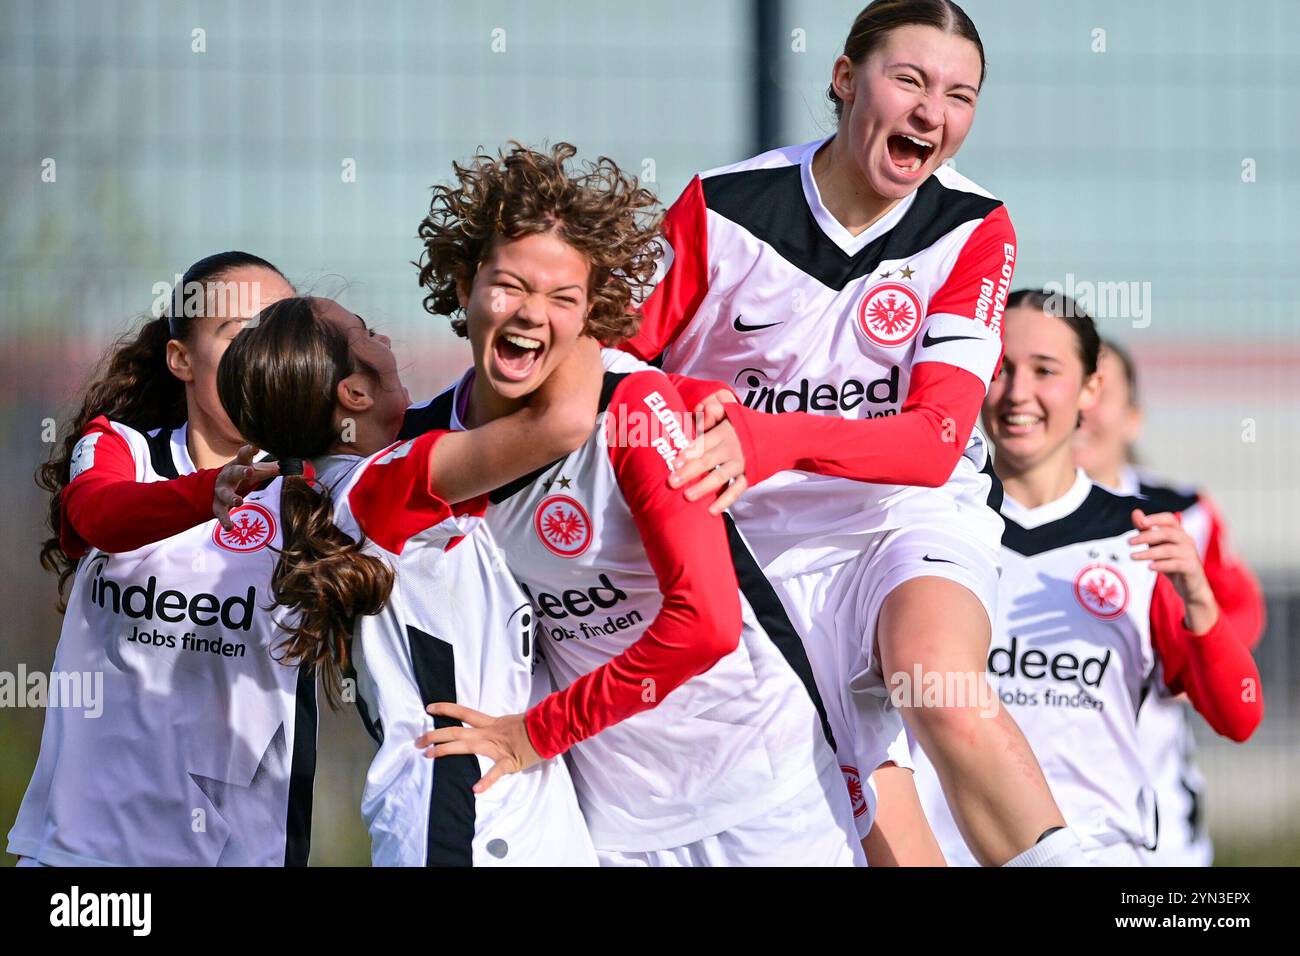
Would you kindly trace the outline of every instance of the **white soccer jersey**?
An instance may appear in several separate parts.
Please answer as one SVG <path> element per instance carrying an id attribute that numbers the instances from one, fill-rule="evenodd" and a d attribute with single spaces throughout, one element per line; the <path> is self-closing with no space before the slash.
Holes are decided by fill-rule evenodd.
<path id="1" fill-rule="evenodd" d="M 663 374 L 650 369 L 622 375 L 609 372 L 593 437 L 567 457 L 491 494 L 486 518 L 538 614 L 541 638 L 557 687 L 586 696 L 587 714 L 600 714 L 603 728 L 586 728 L 567 752 L 583 809 L 598 850 L 639 852 L 684 846 L 749 821 L 795 797 L 835 763 L 803 650 L 772 589 L 732 528 L 729 542 L 667 486 L 668 463 L 686 442 L 677 419 L 682 401 Z M 630 687 L 642 702 L 631 716 L 604 719 L 628 693 L 604 664 L 629 668 L 666 659 L 665 645 L 686 646 L 708 639 L 712 621 L 726 619 L 738 581 L 740 593 L 739 643 L 704 670 L 663 691 L 652 678 Z M 460 428 L 473 372 L 437 398 L 408 412 L 404 435 L 444 427 Z M 832 818 L 852 820 L 846 792 L 834 787 Z M 558 724 L 568 723 L 563 694 L 542 703 Z M 674 564 L 679 559 L 709 562 L 709 574 Z M 529 725 L 540 752 L 550 750 L 552 727 L 539 745 L 536 724 Z"/>
<path id="2" fill-rule="evenodd" d="M 1188 690 L 1220 723 L 1218 730 L 1240 738 L 1254 728 L 1248 719 L 1236 724 L 1237 716 L 1258 711 L 1241 700 L 1239 675 L 1257 677 L 1223 619 L 1204 635 L 1191 637 L 1183 625 L 1184 608 L 1168 579 L 1133 557 L 1133 509 L 1146 507 L 1146 499 L 1120 496 L 1093 483 L 1080 471 L 1072 488 L 1058 500 L 1030 510 L 1007 498 L 1001 509 L 1006 520 L 996 620 L 988 660 L 989 679 L 1030 743 L 1067 823 L 1079 834 L 1086 853 L 1097 855 L 1116 843 L 1155 849 L 1159 833 L 1159 812 L 1152 779 L 1138 739 L 1139 716 L 1163 686 Z M 931 764 L 915 746 L 916 782 L 928 817 L 951 864 L 975 864 L 953 823 Z M 1217 677 L 1195 662 L 1203 659 L 1219 661 Z"/>
<path id="3" fill-rule="evenodd" d="M 8 841 L 8 851 L 55 866 L 138 865 L 241 866 L 306 864 L 308 849 L 317 716 L 314 682 L 305 671 L 276 662 L 271 649 L 284 637 L 265 608 L 280 530 L 278 479 L 230 513 L 237 528 L 226 533 L 214 519 L 151 544 L 115 555 L 91 549 L 78 565 L 54 662 L 55 674 L 100 681 L 97 708 L 54 706 L 47 711 L 38 763 Z M 158 482 L 195 472 L 186 449 L 186 428 L 145 433 L 99 418 L 100 426 L 78 444 L 72 463 L 73 483 L 98 479 L 111 469 L 126 482 Z"/>
<path id="4" fill-rule="evenodd" d="M 1087 852 L 1119 842 L 1155 846 L 1155 796 L 1136 742 L 1137 710 L 1152 690 L 1155 660 L 1150 634 L 1150 611 L 1156 576 L 1145 563 L 1133 561 L 1126 539 L 1135 534 L 1129 517 L 1133 503 L 1095 486 L 1081 473 L 1067 495 L 1040 508 L 1027 509 L 1007 498 L 1002 509 L 1006 520 L 998 610 L 989 656 L 989 680 L 1031 744 L 1067 823 L 1078 833 Z M 950 864 L 975 865 L 952 821 L 932 767 L 919 748 L 914 748 L 917 785 L 927 814 Z"/>
<path id="5" fill-rule="evenodd" d="M 545 667 L 535 670 L 533 611 L 509 572 L 482 514 L 484 498 L 452 508 L 429 492 L 429 452 L 444 432 L 431 432 L 419 438 L 398 443 L 370 457 L 336 456 L 321 460 L 319 478 L 335 496 L 336 523 L 395 571 L 395 585 L 384 610 L 355 623 L 353 646 L 359 712 L 379 748 L 367 774 L 361 808 L 372 838 L 372 859 L 375 866 L 441 866 L 596 865 L 596 856 L 565 764 L 551 760 L 500 780 L 477 797 L 470 788 L 492 767 L 491 759 L 469 755 L 430 759 L 412 745 L 418 736 L 437 727 L 458 725 L 453 719 L 427 715 L 425 707 L 434 702 L 455 702 L 494 715 L 521 713 L 550 689 Z"/>
<path id="6" fill-rule="evenodd" d="M 823 140 L 774 151 L 697 176 L 670 210 L 664 227 L 672 255 L 665 276 L 643 307 L 642 329 L 625 347 L 646 361 L 661 355 L 665 371 L 728 382 L 746 407 L 767 412 L 805 412 L 850 420 L 896 416 L 913 395 L 920 366 L 926 396 L 938 395 L 967 373 L 985 390 L 1001 359 L 1001 316 L 1015 260 L 1015 236 L 1002 202 L 945 166 L 859 236 L 851 236 L 823 205 L 810 166 Z M 990 483 L 979 475 L 988 459 L 984 438 L 976 427 L 956 468 L 942 491 L 907 485 L 878 485 L 806 471 L 783 471 L 751 490 L 731 510 L 770 575 L 786 573 L 772 561 L 790 547 L 825 550 L 811 567 L 806 560 L 788 570 L 794 574 L 853 555 L 854 536 L 947 516 L 995 543 L 1001 529 L 993 508 L 968 509 L 955 519 L 953 501 L 986 500 Z"/>

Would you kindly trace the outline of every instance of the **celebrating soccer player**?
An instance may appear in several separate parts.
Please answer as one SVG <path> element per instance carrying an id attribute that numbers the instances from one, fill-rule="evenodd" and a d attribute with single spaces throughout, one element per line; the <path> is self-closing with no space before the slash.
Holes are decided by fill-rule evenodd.
<path id="1" fill-rule="evenodd" d="M 1004 204 L 946 165 L 970 132 L 985 71 L 983 47 L 972 21 L 950 0 L 877 0 L 859 14 L 834 65 L 829 92 L 838 121 L 829 138 L 777 150 L 695 177 L 666 216 L 673 263 L 643 309 L 645 322 L 627 347 L 642 359 L 661 357 L 664 370 L 726 381 L 742 400 L 727 407 L 722 439 L 709 432 L 706 453 L 681 471 L 682 482 L 705 476 L 692 494 L 706 494 L 733 480 L 715 507 L 734 503 L 733 514 L 796 621 L 828 709 L 869 857 L 875 862 L 937 863 L 937 850 L 919 818 L 901 723 L 886 701 L 896 675 L 982 674 L 995 609 L 1000 522 L 985 442 L 974 423 L 1000 356 L 1001 313 L 1016 257 L 1015 236 Z M 1068 831 L 1022 733 L 1004 710 L 986 719 L 976 705 L 908 706 L 903 714 L 935 762 L 963 832 L 984 864 L 1081 862 L 1077 843 Z M 872 786 L 880 790 L 878 826 L 873 828 Z M 775 474 L 739 499 L 745 486 Z"/>
<path id="2" fill-rule="evenodd" d="M 678 453 L 689 444 L 684 400 L 664 373 L 640 365 L 634 372 L 605 374 L 600 408 L 580 449 L 490 494 L 485 519 L 538 612 L 541 640 L 559 690 L 524 713 L 486 714 L 450 702 L 433 707 L 436 716 L 469 725 L 440 727 L 423 738 L 436 762 L 475 752 L 496 762 L 479 787 L 485 794 L 503 776 L 566 753 L 601 864 L 639 866 L 776 864 L 847 865 L 864 862 L 803 650 L 774 594 L 737 535 L 702 501 L 690 502 L 666 483 Z M 408 414 L 404 434 L 481 425 L 515 409 L 543 384 L 583 335 L 614 343 L 634 330 L 633 298 L 653 276 L 658 252 L 654 197 L 605 159 L 580 170 L 567 167 L 576 150 L 564 143 L 545 153 L 519 147 L 456 166 L 457 182 L 436 188 L 430 213 L 421 226 L 426 307 L 436 314 L 464 313 L 453 325 L 470 339 L 475 364 L 454 388 Z"/>
<path id="3" fill-rule="evenodd" d="M 313 678 L 272 659 L 275 626 L 264 608 L 268 551 L 275 529 L 259 510 L 250 509 L 230 531 L 211 522 L 215 487 L 224 474 L 233 495 L 275 474 L 275 465 L 252 464 L 248 452 L 225 469 L 244 444 L 216 397 L 216 370 L 221 356 L 244 325 L 262 306 L 294 292 L 276 267 L 248 253 L 227 251 L 193 264 L 175 289 L 170 310 L 109 351 L 100 375 L 88 386 L 61 451 L 41 469 L 42 486 L 51 492 L 51 537 L 42 549 L 42 563 L 72 585 L 53 667 L 61 673 L 103 674 L 102 714 L 88 714 L 65 706 L 48 709 L 38 761 L 8 842 L 10 852 L 44 865 L 302 865 L 307 859 L 316 728 Z"/>
<path id="4" fill-rule="evenodd" d="M 355 675 L 358 709 L 378 746 L 361 798 L 375 865 L 595 865 L 595 855 L 564 763 L 550 762 L 518 775 L 479 799 L 472 788 L 489 767 L 470 756 L 449 758 L 434 767 L 412 744 L 418 735 L 436 725 L 424 707 L 446 699 L 489 711 L 525 709 L 535 699 L 533 629 L 528 601 L 513 580 L 481 516 L 486 501 L 480 495 L 580 445 L 596 406 L 600 368 L 598 349 L 575 350 L 527 406 L 482 428 L 460 433 L 437 431 L 394 443 L 409 401 L 388 338 L 331 300 L 298 298 L 278 301 L 232 344 L 219 367 L 219 396 L 241 432 L 281 460 L 282 479 L 244 501 L 277 512 L 283 531 L 282 549 L 266 590 L 282 608 L 287 639 L 276 651 L 284 660 L 306 664 L 321 674 L 332 697 L 337 697 L 345 674 Z M 543 668 L 539 693 L 550 690 Z"/>
<path id="5" fill-rule="evenodd" d="M 1096 865 L 1144 865 L 1146 851 L 1157 847 L 1157 802 L 1138 739 L 1139 715 L 1157 693 L 1184 693 L 1217 732 L 1239 742 L 1248 738 L 1263 716 L 1259 674 L 1231 619 L 1221 612 L 1192 539 L 1173 513 L 1154 513 L 1152 499 L 1124 496 L 1094 484 L 1074 465 L 1072 444 L 1080 416 L 1095 405 L 1100 382 L 1096 373 L 1100 341 L 1091 319 L 1069 298 L 1031 291 L 1012 294 L 1004 318 L 1005 359 L 984 406 L 984 423 L 996 447 L 995 465 L 1005 488 L 1002 580 L 988 668 L 1002 701 L 1024 729 L 1070 825 L 1081 837 L 1086 855 Z M 935 778 L 918 751 L 918 787 L 950 863 L 975 863 L 949 816 Z"/>

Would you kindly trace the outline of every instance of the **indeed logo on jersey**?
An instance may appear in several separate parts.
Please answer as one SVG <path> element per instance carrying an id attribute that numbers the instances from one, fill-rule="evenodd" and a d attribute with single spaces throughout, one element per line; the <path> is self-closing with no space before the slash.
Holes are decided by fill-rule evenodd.
<path id="1" fill-rule="evenodd" d="M 744 391 L 741 400 L 746 407 L 768 413 L 821 411 L 850 412 L 867 403 L 860 414 L 865 418 L 883 417 L 897 414 L 896 406 L 874 410 L 871 405 L 898 406 L 900 390 L 900 366 L 894 365 L 885 377 L 866 382 L 851 378 L 841 384 L 823 382 L 814 384 L 808 379 L 801 379 L 787 387 L 768 382 L 766 374 L 756 368 L 744 368 L 734 379 L 737 392 Z"/>
<path id="2" fill-rule="evenodd" d="M 233 595 L 223 601 L 216 595 L 204 592 L 189 596 L 178 590 L 170 589 L 159 591 L 157 577 L 151 575 L 145 584 L 124 584 L 104 576 L 103 571 L 107 561 L 103 559 L 96 563 L 90 585 L 90 599 L 96 606 L 133 619 L 156 620 L 169 623 L 178 623 L 187 620 L 198 626 L 220 625 L 229 630 L 250 631 L 256 606 L 256 589 L 251 585 L 243 595 Z"/>
<path id="3" fill-rule="evenodd" d="M 539 590 L 535 595 L 526 582 L 519 583 L 538 614 L 540 629 L 555 641 L 611 635 L 629 629 L 644 621 L 641 612 L 635 609 L 624 615 L 606 614 L 604 620 L 591 622 L 584 619 L 613 609 L 628 598 L 628 594 L 612 583 L 607 573 L 601 573 L 596 586 L 584 589 L 567 589 L 559 595 Z M 573 627 L 557 623 L 571 618 L 578 619 Z"/>
<path id="4" fill-rule="evenodd" d="M 1017 636 L 1012 636 L 1009 647 L 998 647 L 991 650 L 988 659 L 989 674 L 999 677 L 1014 678 L 1020 677 L 1032 680 L 1051 679 L 1058 681 L 1076 681 L 1090 687 L 1099 688 L 1109 665 L 1112 651 L 1108 648 L 1103 656 L 1080 659 L 1077 655 L 1064 651 L 1050 657 L 1042 650 L 1035 648 L 1027 649 L 1020 653 Z"/>

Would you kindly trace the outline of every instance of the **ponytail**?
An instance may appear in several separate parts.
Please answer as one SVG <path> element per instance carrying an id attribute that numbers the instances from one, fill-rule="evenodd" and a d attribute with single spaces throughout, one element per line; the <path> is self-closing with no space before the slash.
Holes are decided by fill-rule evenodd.
<path id="1" fill-rule="evenodd" d="M 343 678 L 350 668 L 350 641 L 357 618 L 381 612 L 393 589 L 394 573 L 384 561 L 365 552 L 361 544 L 337 527 L 333 520 L 333 500 L 328 491 L 301 474 L 282 478 L 280 506 L 282 545 L 272 579 L 272 594 L 276 603 L 294 612 L 293 624 L 284 628 L 289 634 L 279 646 L 282 661 L 314 669 L 321 677 L 327 699 L 332 707 L 340 707 Z"/>

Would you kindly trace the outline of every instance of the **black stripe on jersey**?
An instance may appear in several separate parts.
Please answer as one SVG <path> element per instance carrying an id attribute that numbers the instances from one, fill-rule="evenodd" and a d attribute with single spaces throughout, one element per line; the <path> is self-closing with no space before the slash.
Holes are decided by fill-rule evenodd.
<path id="1" fill-rule="evenodd" d="M 382 721 L 371 714 L 369 707 L 359 690 L 356 695 L 355 702 L 358 714 L 368 735 L 374 740 L 377 746 L 382 746 L 384 735 Z M 354 667 L 349 666 L 345 676 L 356 684 L 358 677 Z"/>
<path id="2" fill-rule="evenodd" d="M 408 408 L 404 416 L 403 424 L 398 436 L 398 441 L 405 441 L 436 429 L 450 429 L 455 398 L 455 388 L 449 388 L 426 404 L 421 406 Z"/>
<path id="3" fill-rule="evenodd" d="M 982 472 L 990 478 L 991 483 L 989 492 L 986 501 L 987 505 L 993 510 L 1000 513 L 1004 498 L 1004 488 L 993 467 L 992 455 L 986 455 L 986 461 Z"/>
<path id="4" fill-rule="evenodd" d="M 1002 542 L 1003 546 L 1023 556 L 1028 557 L 1075 544 L 1111 538 L 1127 532 L 1137 533 L 1130 516 L 1134 508 L 1148 509 L 1151 503 L 1142 498 L 1117 495 L 1095 484 L 1082 504 L 1071 514 L 1033 529 L 1026 529 L 1004 514 L 1005 527 Z"/>
<path id="5" fill-rule="evenodd" d="M 166 479 L 174 479 L 179 477 L 179 472 L 173 457 L 170 441 L 172 433 L 172 429 L 160 428 L 154 433 L 144 435 L 149 452 L 151 465 L 154 472 Z"/>
<path id="6" fill-rule="evenodd" d="M 310 667 L 299 667 L 295 697 L 294 737 L 287 808 L 285 867 L 306 867 L 309 857 L 318 725 L 318 709 L 315 674 Z"/>
<path id="7" fill-rule="evenodd" d="M 825 737 L 834 752 L 837 748 L 822 698 L 813 677 L 811 667 L 802 640 L 787 614 L 777 594 L 745 543 L 729 514 L 724 514 L 731 554 L 740 589 L 754 611 L 759 623 L 805 687 L 817 711 Z"/>
<path id="8" fill-rule="evenodd" d="M 1139 492 L 1142 497 L 1149 499 L 1150 506 L 1142 509 L 1148 513 L 1171 512 L 1179 512 L 1187 510 L 1198 503 L 1200 497 L 1194 492 L 1188 492 L 1170 487 L 1140 483 Z"/>
<path id="9" fill-rule="evenodd" d="M 836 292 L 876 269 L 883 260 L 907 259 L 924 250 L 961 224 L 981 219 L 1003 204 L 1000 200 L 947 187 L 932 175 L 917 189 L 913 203 L 896 226 L 849 257 L 821 230 L 804 196 L 799 165 L 778 168 L 745 170 L 708 177 L 702 180 L 706 207 L 740 226 L 773 249 L 794 266 Z"/>
<path id="10" fill-rule="evenodd" d="M 475 828 L 475 795 L 471 789 L 482 775 L 477 758 L 470 754 L 438 758 L 435 762 L 429 808 L 426 866 L 473 866 L 472 844 Z M 425 706 L 437 702 L 456 702 L 454 647 L 450 643 L 407 625 L 407 636 L 416 683 Z M 434 718 L 434 729 L 464 726 L 453 718 L 439 716 Z"/>

